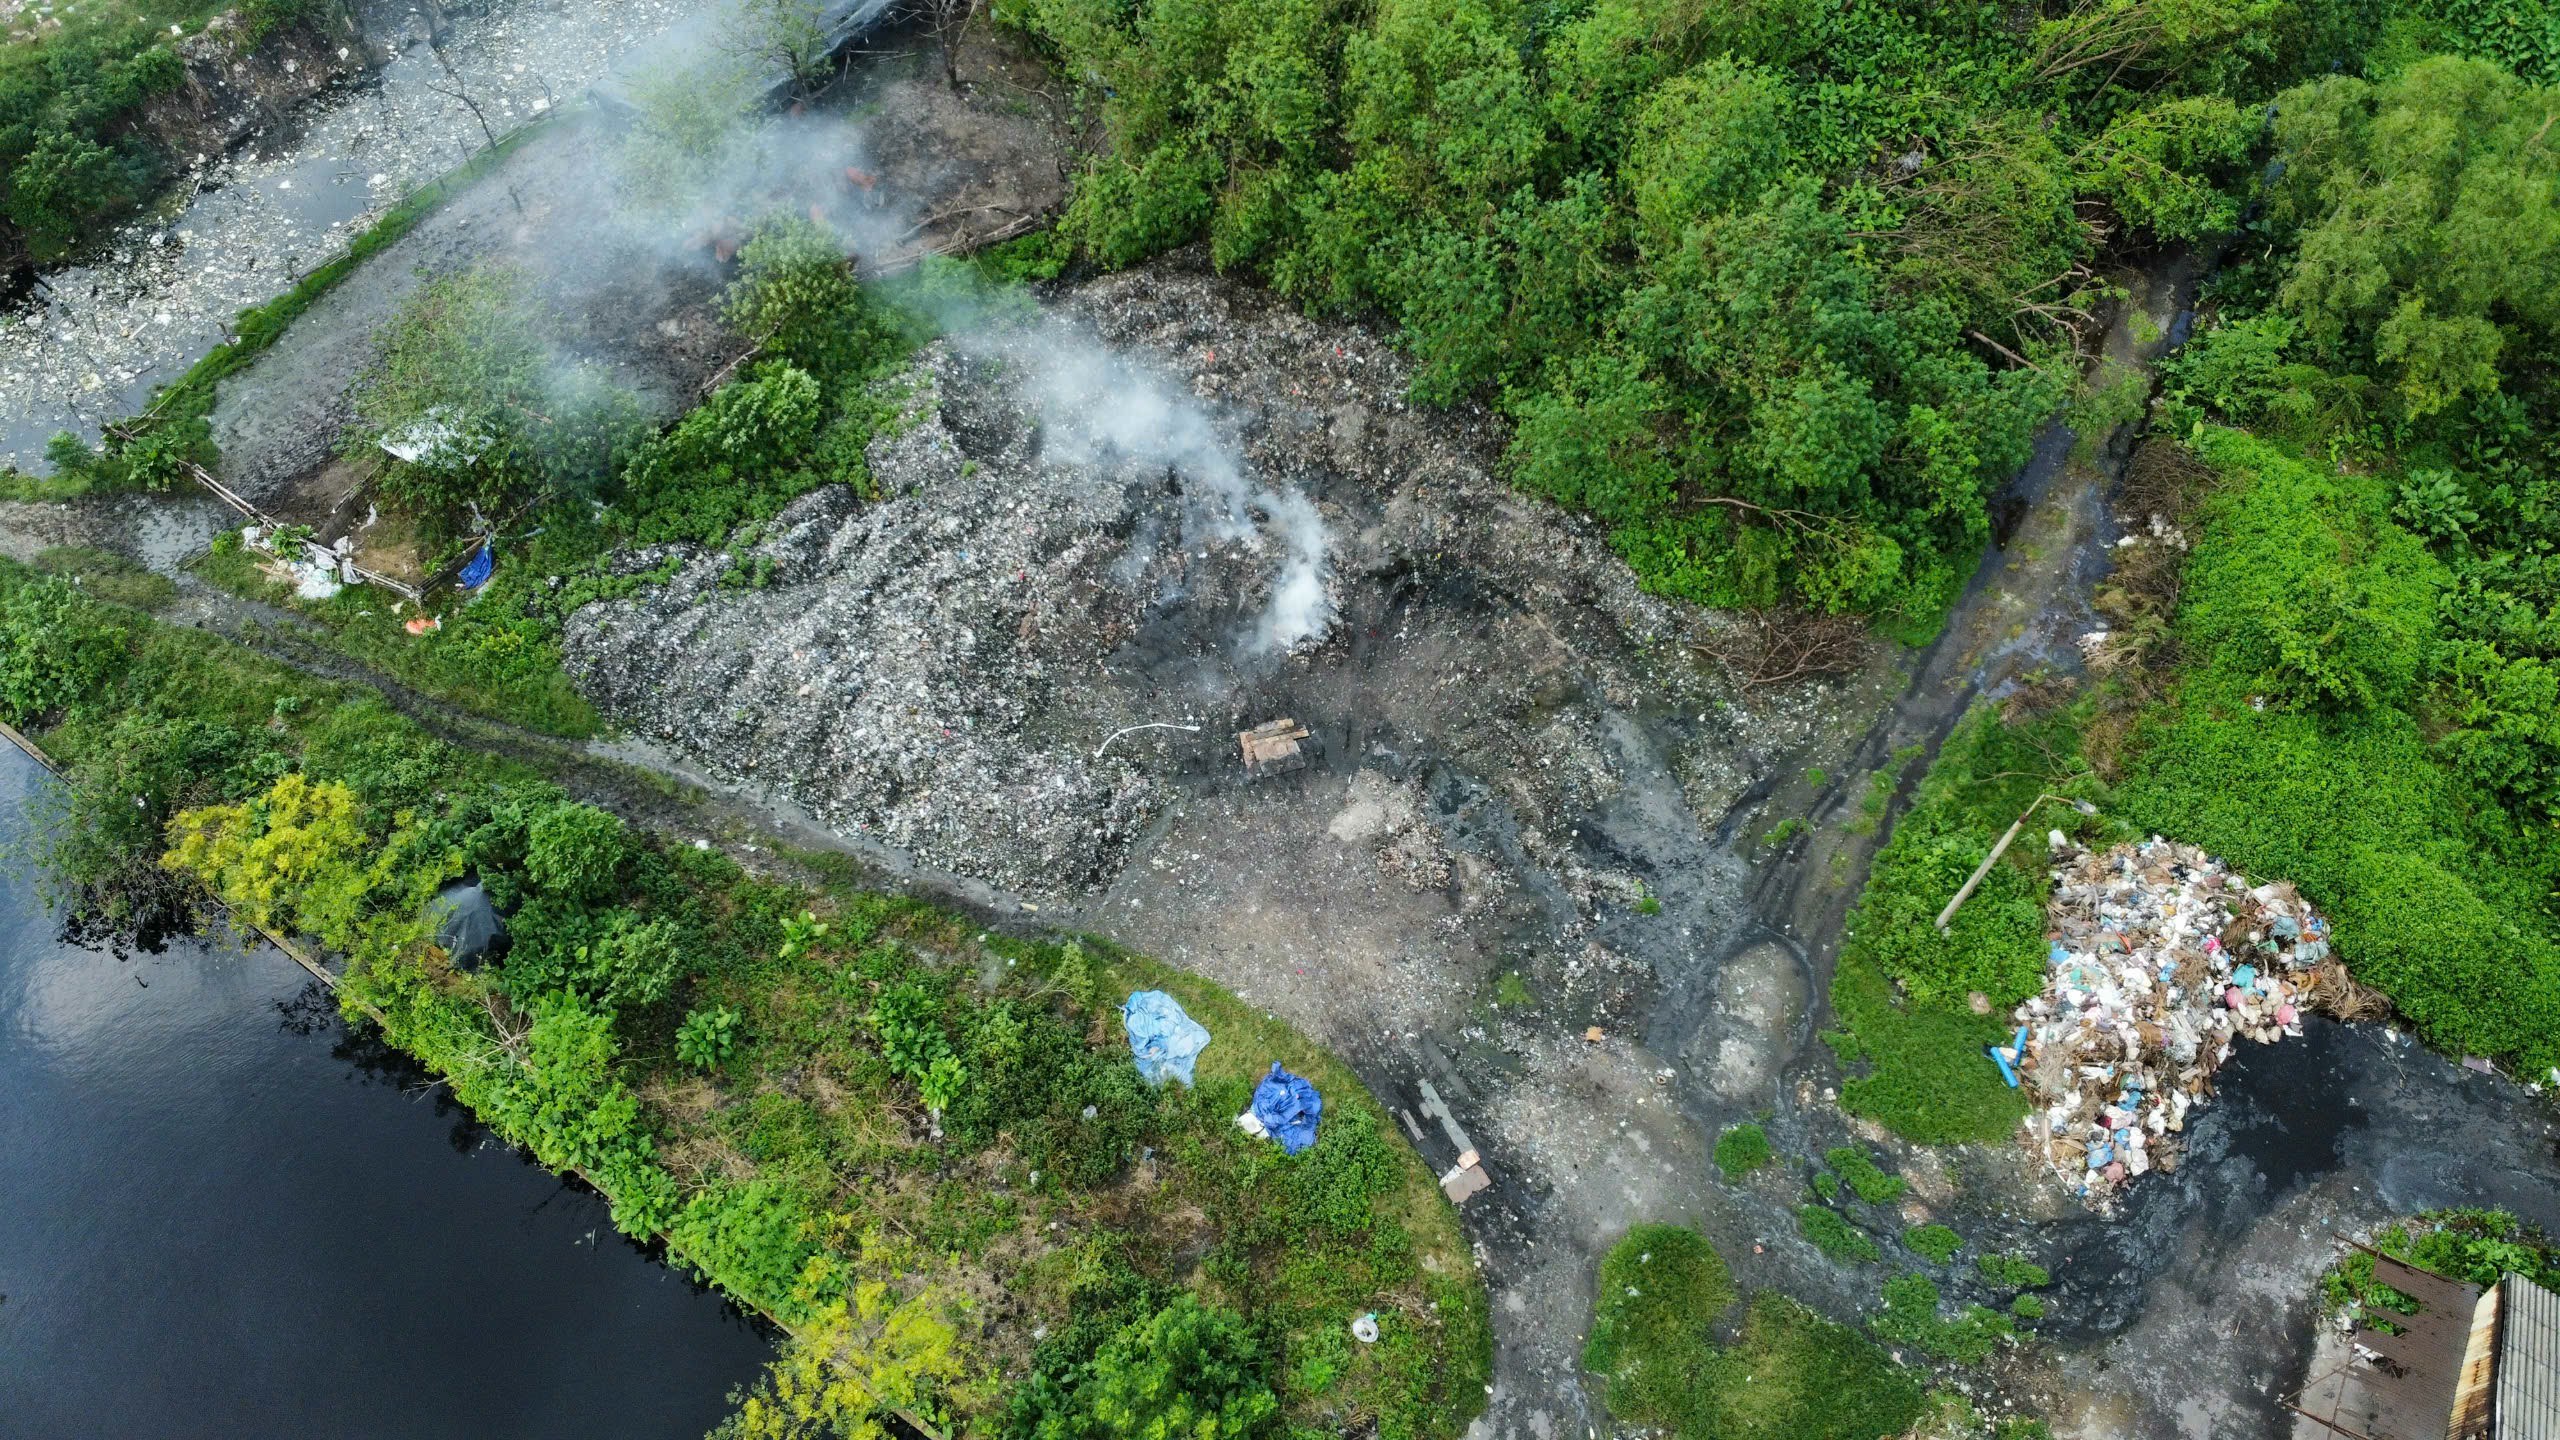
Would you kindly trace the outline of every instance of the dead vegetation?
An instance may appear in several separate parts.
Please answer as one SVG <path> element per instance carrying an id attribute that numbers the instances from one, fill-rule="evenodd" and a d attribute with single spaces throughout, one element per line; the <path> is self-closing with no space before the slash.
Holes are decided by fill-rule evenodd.
<path id="1" fill-rule="evenodd" d="M 1747 614 L 1704 626 L 1689 639 L 1691 649 L 1723 668 L 1747 689 L 1852 672 L 1864 664 L 1870 648 L 1865 624 L 1857 617 L 1794 609 L 1774 609 Z"/>

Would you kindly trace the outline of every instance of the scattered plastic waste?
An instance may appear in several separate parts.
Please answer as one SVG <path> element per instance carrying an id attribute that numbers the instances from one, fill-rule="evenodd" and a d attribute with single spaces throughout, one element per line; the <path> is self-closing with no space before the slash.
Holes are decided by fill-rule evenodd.
<path id="1" fill-rule="evenodd" d="M 2045 991 L 2016 1008 L 2019 1035 L 2007 1046 L 1992 1047 L 1991 1058 L 2034 1102 L 2024 1138 L 2085 1200 L 2103 1209 L 2120 1187 L 2153 1169 L 2175 1170 L 2187 1121 L 2212 1092 L 2212 1076 L 2241 1036 L 2263 1043 L 2297 1035 L 2321 968 L 2332 965 L 2327 924 L 2287 883 L 2256 886 L 2199 848 L 2154 838 L 2096 853 L 2068 844 L 2055 848 Z"/>
<path id="2" fill-rule="evenodd" d="M 494 443 L 486 434 L 465 428 L 448 406 L 431 406 L 421 418 L 383 434 L 377 444 L 386 453 L 403 462 L 431 466 L 465 466 L 477 460 Z"/>
<path id="3" fill-rule="evenodd" d="M 1196 1057 L 1211 1040 L 1211 1032 L 1190 1017 L 1168 993 L 1150 990 L 1133 992 L 1123 1007 L 1124 1024 L 1140 1075 L 1149 1085 L 1161 1085 L 1168 1077 L 1178 1080 L 1186 1087 L 1193 1086 Z"/>
<path id="4" fill-rule="evenodd" d="M 1268 1075 L 1256 1087 L 1248 1114 L 1269 1137 L 1277 1141 L 1288 1155 L 1296 1156 L 1314 1145 L 1322 1106 L 1320 1095 L 1309 1081 L 1290 1073 L 1275 1061 Z"/>
<path id="5" fill-rule="evenodd" d="M 1375 1313 L 1369 1312 L 1354 1318 L 1351 1324 L 1351 1331 L 1355 1339 L 1364 1344 L 1373 1344 L 1379 1339 L 1380 1331 Z"/>
<path id="6" fill-rule="evenodd" d="M 463 589 L 475 589 L 488 582 L 493 571 L 493 554 L 491 545 L 484 543 L 457 575 L 456 583 Z"/>

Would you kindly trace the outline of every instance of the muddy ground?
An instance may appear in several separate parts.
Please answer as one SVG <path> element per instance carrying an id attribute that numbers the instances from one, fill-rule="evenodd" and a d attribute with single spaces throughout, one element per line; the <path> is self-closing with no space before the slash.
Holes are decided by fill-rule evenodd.
<path id="1" fill-rule="evenodd" d="M 1361 326 L 1316 323 L 1181 256 L 1051 295 L 1040 318 L 974 324 L 926 357 L 911 394 L 915 423 L 874 454 L 885 500 L 813 495 L 737 554 L 694 554 L 665 590 L 581 612 L 568 639 L 574 673 L 628 731 L 581 754 L 386 691 L 458 740 L 508 749 L 647 822 L 768 856 L 777 842 L 851 854 L 898 884 L 954 900 L 1001 924 L 1093 930 L 1209 974 L 1336 1047 L 1390 1106 L 1414 1115 L 1423 1079 L 1447 1096 L 1495 1181 L 1465 1209 L 1495 1303 L 1496 1393 L 1477 1434 L 1551 1439 L 1610 1428 L 1578 1370 L 1596 1257 L 1635 1220 L 1698 1223 L 1750 1287 L 1778 1287 L 1844 1319 L 1870 1309 L 1885 1268 L 1836 1268 L 1796 1235 L 1800 1178 L 1777 1170 L 1728 1187 L 1706 1155 L 1720 1126 L 1765 1115 L 1782 1153 L 1804 1155 L 1864 1133 L 1829 1104 L 1837 1076 L 1817 1033 L 1842 916 L 1891 826 L 1853 823 L 1870 775 L 1911 745 L 1930 752 L 1970 701 L 2070 657 L 2115 528 L 2105 500 L 2125 451 L 2052 432 L 2004 501 L 2004 530 L 1939 640 L 1830 681 L 1744 694 L 1684 644 L 1720 619 L 1643 596 L 1593 528 L 1517 495 L 1493 476 L 1501 435 L 1484 414 L 1407 408 L 1401 359 Z M 2436 1202 L 2501 1203 L 2553 1224 L 2560 1156 L 2538 1103 L 2377 1030 L 2314 1025 L 2305 1041 L 2243 1052 L 2190 1140 L 2190 1163 L 2107 1220 L 2082 1213 L 2012 1147 L 1888 1151 L 1914 1186 L 1905 1219 L 1943 1218 L 1979 1247 L 2019 1245 L 2056 1271 L 2047 1342 L 1988 1376 L 2073 1436 L 2275 1436 L 2311 1345 L 2310 1279 L 2331 1255 L 2330 1235 Z M 239 477 L 283 484 L 335 440 L 322 382 L 361 361 L 368 328 L 417 267 L 515 248 L 515 201 L 561 216 L 574 159 L 530 146 L 513 183 L 481 186 L 418 251 L 382 256 L 223 399 Z M 0 513 L 12 552 L 65 539 L 118 540 L 166 569 L 187 549 L 184 515 L 126 501 Z M 2134 280 L 2139 312 L 2109 337 L 2108 363 L 2138 366 L 2181 332 L 2199 262 L 2170 257 Z M 582 303 L 598 346 L 686 385 L 656 326 L 700 306 L 669 293 Z M 295 637 L 293 621 L 189 585 L 178 615 L 329 674 L 374 681 Z M 1307 728 L 1304 769 L 1249 782 L 1234 732 L 1285 715 Z M 1415 1143 L 1440 1166 L 1454 1147 L 1426 1121 Z M 1757 838 L 1797 816 L 1811 824 L 1782 846 Z"/>

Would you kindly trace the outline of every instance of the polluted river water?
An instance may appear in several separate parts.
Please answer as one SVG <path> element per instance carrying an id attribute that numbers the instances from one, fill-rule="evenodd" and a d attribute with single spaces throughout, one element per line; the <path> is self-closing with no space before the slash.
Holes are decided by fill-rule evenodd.
<path id="1" fill-rule="evenodd" d="M 404 1058 L 347 1029 L 314 980 L 277 951 L 181 938 L 159 953 L 122 957 L 61 942 L 22 865 L 0 876 L 0 1228 L 0 1436 L 700 1436 L 726 1412 L 726 1396 L 771 1354 L 768 1336 L 739 1312 L 617 1235 L 598 1196 L 560 1181 L 497 1141 Z M 14 749 L 0 745 L 0 844 L 20 854 L 45 773 Z"/>

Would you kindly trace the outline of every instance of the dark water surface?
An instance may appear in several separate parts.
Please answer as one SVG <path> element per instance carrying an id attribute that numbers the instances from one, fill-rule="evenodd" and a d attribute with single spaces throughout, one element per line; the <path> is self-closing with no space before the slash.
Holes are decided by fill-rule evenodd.
<path id="1" fill-rule="evenodd" d="M 63 944 L 23 873 L 0 874 L 0 1437 L 697 1437 L 721 1418 L 728 1388 L 756 1372 L 770 1345 L 749 1321 L 616 1236 L 600 1198 L 561 1183 L 498 1143 L 398 1057 L 349 1033 L 310 977 L 276 952 L 180 941 L 163 954 L 123 959 Z M 41 769 L 0 744 L 0 844 L 18 840 Z"/>

